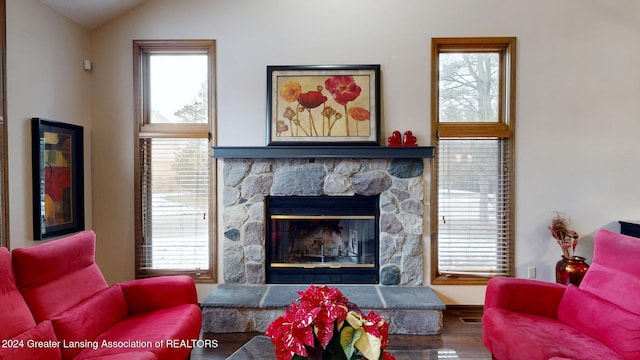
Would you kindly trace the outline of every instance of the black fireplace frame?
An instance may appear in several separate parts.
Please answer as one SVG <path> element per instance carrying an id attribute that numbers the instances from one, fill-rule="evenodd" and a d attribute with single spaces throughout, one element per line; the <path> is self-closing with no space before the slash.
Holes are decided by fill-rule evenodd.
<path id="1" fill-rule="evenodd" d="M 356 195 L 352 196 L 265 196 L 265 221 L 266 225 L 265 258 L 265 283 L 276 284 L 379 284 L 379 246 L 380 238 L 379 219 L 380 215 L 379 204 L 379 195 L 366 196 Z M 374 232 L 377 236 L 378 244 L 374 249 L 374 267 L 341 267 L 337 268 L 325 267 L 312 267 L 308 268 L 302 267 L 273 267 L 269 256 L 273 246 L 270 215 L 300 215 L 321 216 L 330 214 L 340 216 L 374 216 Z"/>

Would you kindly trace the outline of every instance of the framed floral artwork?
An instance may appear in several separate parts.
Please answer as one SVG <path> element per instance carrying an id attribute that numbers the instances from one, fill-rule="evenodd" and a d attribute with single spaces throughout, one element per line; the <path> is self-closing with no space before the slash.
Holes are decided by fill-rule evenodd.
<path id="1" fill-rule="evenodd" d="M 84 212 L 83 127 L 40 118 L 32 118 L 32 149 L 33 203 L 33 219 L 34 239 L 40 240 L 84 230 Z"/>
<path id="2" fill-rule="evenodd" d="M 380 145 L 380 65 L 317 65 L 315 66 L 267 66 L 267 145 Z"/>

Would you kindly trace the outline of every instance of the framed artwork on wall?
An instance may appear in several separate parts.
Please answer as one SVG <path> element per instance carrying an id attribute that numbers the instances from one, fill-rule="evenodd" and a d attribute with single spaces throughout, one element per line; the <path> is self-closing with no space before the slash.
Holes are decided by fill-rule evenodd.
<path id="1" fill-rule="evenodd" d="M 33 220 L 34 239 L 40 240 L 84 230 L 84 197 L 83 144 L 83 127 L 40 118 L 32 118 L 32 152 Z"/>
<path id="2" fill-rule="evenodd" d="M 267 66 L 267 145 L 380 145 L 380 65 L 329 65 L 301 66 L 292 65 L 288 66 Z"/>

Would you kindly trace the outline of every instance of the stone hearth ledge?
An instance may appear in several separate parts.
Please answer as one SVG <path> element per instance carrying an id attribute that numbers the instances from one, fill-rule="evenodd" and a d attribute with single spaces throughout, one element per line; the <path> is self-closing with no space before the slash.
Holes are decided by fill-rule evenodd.
<path id="1" fill-rule="evenodd" d="M 201 304 L 203 315 L 203 333 L 212 333 L 249 332 L 253 331 L 264 332 L 270 323 L 278 317 L 284 314 L 284 309 L 298 298 L 298 291 L 304 291 L 309 285 L 279 285 L 274 284 L 258 285 L 219 284 Z M 431 335 L 441 334 L 442 329 L 444 304 L 428 286 L 402 286 L 356 285 L 339 284 L 329 286 L 336 287 L 352 302 L 358 305 L 363 312 L 373 310 L 388 321 L 390 334 Z"/>

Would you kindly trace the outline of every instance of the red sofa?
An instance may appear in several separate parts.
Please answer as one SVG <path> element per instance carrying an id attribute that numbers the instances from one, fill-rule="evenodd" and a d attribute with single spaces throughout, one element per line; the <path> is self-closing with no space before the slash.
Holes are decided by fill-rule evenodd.
<path id="1" fill-rule="evenodd" d="M 0 248 L 0 339 L 0 359 L 107 359 L 112 360 L 123 359 L 188 359 L 192 349 L 199 338 L 202 319 L 193 279 L 186 276 L 168 276 L 129 281 L 109 286 L 95 262 L 95 232 L 88 230 L 64 238 L 27 248 L 16 248 L 11 253 L 5 248 Z"/>
<path id="2" fill-rule="evenodd" d="M 612 360 L 617 359 L 640 360 L 640 239 L 600 229 L 595 236 L 593 261 L 579 287 L 526 279 L 508 278 L 493 278 L 487 286 L 483 319 L 483 343 L 495 359 L 503 360 L 572 359 L 603 359 Z"/>

